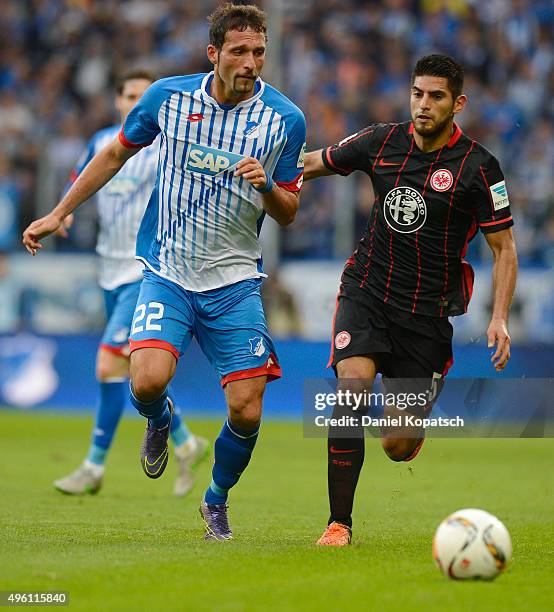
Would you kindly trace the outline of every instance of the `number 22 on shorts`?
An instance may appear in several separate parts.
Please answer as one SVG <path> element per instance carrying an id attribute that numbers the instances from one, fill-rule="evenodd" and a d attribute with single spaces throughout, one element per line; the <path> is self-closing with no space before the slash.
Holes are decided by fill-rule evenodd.
<path id="1" fill-rule="evenodd" d="M 135 312 L 135 316 L 131 333 L 134 335 L 143 332 L 144 330 L 149 331 L 161 331 L 161 325 L 153 322 L 162 318 L 164 313 L 164 305 L 158 302 L 153 301 L 148 303 L 148 306 L 144 303 L 137 306 Z M 146 317 L 146 323 L 143 326 L 141 323 Z M 147 317 L 146 315 L 147 307 L 150 312 Z"/>

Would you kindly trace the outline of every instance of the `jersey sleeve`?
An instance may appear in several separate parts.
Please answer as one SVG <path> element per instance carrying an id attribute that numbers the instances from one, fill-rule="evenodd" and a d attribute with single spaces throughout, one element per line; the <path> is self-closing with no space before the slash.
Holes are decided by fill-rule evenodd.
<path id="1" fill-rule="evenodd" d="M 505 179 L 498 162 L 495 157 L 489 154 L 483 163 L 479 166 L 472 194 L 476 211 L 477 221 L 482 233 L 490 233 L 507 229 L 513 225 L 513 221 Z"/>
<path id="2" fill-rule="evenodd" d="M 345 138 L 338 143 L 322 150 L 322 157 L 324 165 L 332 172 L 345 176 L 349 175 L 355 170 L 369 171 L 370 165 L 370 151 L 375 139 L 375 135 L 376 125 L 371 125 Z"/>
<path id="3" fill-rule="evenodd" d="M 273 178 L 278 186 L 288 191 L 295 192 L 299 192 L 302 186 L 304 169 L 304 158 L 306 146 L 306 122 L 303 114 L 297 109 L 296 114 L 290 120 L 286 120 L 287 140 L 273 173 Z"/>
<path id="4" fill-rule="evenodd" d="M 146 91 L 127 117 L 125 122 L 119 134 L 119 140 L 122 145 L 128 148 L 140 148 L 150 145 L 155 139 L 161 130 L 158 119 L 159 109 L 169 94 L 167 90 L 164 86 L 164 80 L 160 80 L 152 84 Z"/>

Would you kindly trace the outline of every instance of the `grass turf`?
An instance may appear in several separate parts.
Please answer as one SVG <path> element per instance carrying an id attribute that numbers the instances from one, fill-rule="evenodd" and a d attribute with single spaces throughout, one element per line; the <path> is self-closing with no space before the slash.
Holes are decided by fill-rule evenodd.
<path id="1" fill-rule="evenodd" d="M 209 476 L 208 463 L 199 468 L 197 486 L 187 499 L 172 498 L 173 464 L 158 482 L 145 479 L 137 457 L 144 423 L 137 419 L 124 419 L 109 459 L 103 490 L 98 496 L 78 498 L 64 496 L 53 490 L 50 482 L 78 466 L 86 449 L 92 417 L 0 411 L 0 445 L 4 467 L 0 497 L 0 590 L 69 591 L 71 609 L 80 610 L 378 610 L 552 610 L 554 563 L 553 439 L 474 440 L 428 440 L 415 462 L 396 464 L 386 459 L 375 439 L 367 442 L 365 464 L 359 484 L 354 519 L 354 545 L 346 549 L 321 549 L 313 546 L 327 519 L 325 441 L 302 438 L 301 423 L 265 423 L 253 460 L 231 498 L 230 517 L 236 540 L 222 545 L 202 542 L 197 506 Z M 463 507 L 481 507 L 499 516 L 511 531 L 515 556 L 507 572 L 492 583 L 448 581 L 440 575 L 431 558 L 431 541 L 436 526 L 446 514 Z M 193 430 L 214 439 L 221 424 L 215 421 L 192 421 Z"/>

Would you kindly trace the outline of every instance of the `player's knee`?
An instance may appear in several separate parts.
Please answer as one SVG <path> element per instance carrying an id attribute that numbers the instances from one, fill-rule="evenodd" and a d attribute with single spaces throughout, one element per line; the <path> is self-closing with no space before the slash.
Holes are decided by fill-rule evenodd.
<path id="1" fill-rule="evenodd" d="M 229 412 L 230 422 L 238 427 L 247 431 L 256 428 L 261 419 L 262 407 L 261 397 L 250 395 L 244 395 L 236 398 L 229 402 Z"/>
<path id="2" fill-rule="evenodd" d="M 414 451 L 419 441 L 416 439 L 406 439 L 385 437 L 381 440 L 383 449 L 387 455 L 392 461 L 399 462 L 405 461 Z"/>
<path id="3" fill-rule="evenodd" d="M 168 381 L 165 376 L 160 375 L 160 373 L 152 370 L 137 373 L 132 379 L 132 383 L 133 393 L 137 399 L 143 402 L 149 402 L 154 401 L 162 395 L 167 387 Z"/>
<path id="4" fill-rule="evenodd" d="M 106 382 L 115 378 L 121 376 L 121 374 L 118 370 L 114 365 L 112 361 L 107 359 L 103 359 L 101 355 L 96 364 L 96 377 L 99 382 Z"/>
<path id="5" fill-rule="evenodd" d="M 100 382 L 105 382 L 112 378 L 113 376 L 109 367 L 104 363 L 99 360 L 96 365 L 96 379 Z"/>
<path id="6" fill-rule="evenodd" d="M 154 401 L 162 395 L 167 387 L 175 371 L 176 362 L 172 355 L 158 349 L 142 349 L 131 354 L 130 374 L 133 392 L 137 399 L 144 402 L 149 402 Z"/>
<path id="7" fill-rule="evenodd" d="M 129 376 L 129 362 L 128 358 L 122 354 L 118 354 L 100 346 L 97 356 L 96 363 L 96 377 L 99 382 L 109 382 L 110 380 L 126 378 Z"/>

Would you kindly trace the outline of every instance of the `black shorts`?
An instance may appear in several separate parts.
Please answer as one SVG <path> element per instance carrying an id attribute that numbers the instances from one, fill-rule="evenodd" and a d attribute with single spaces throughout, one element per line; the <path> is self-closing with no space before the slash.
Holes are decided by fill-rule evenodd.
<path id="1" fill-rule="evenodd" d="M 374 360 L 388 390 L 395 392 L 401 391 L 418 392 L 436 387 L 433 400 L 442 387 L 442 380 L 453 362 L 452 345 L 453 328 L 447 318 L 430 317 L 409 313 L 390 306 L 372 296 L 366 288 L 360 289 L 354 282 L 342 283 L 334 319 L 331 354 L 328 366 L 332 366 L 336 373 L 336 365 L 345 358 L 356 356 L 369 356 Z M 399 383 L 395 386 L 392 379 L 400 379 L 412 381 L 410 385 Z"/>

